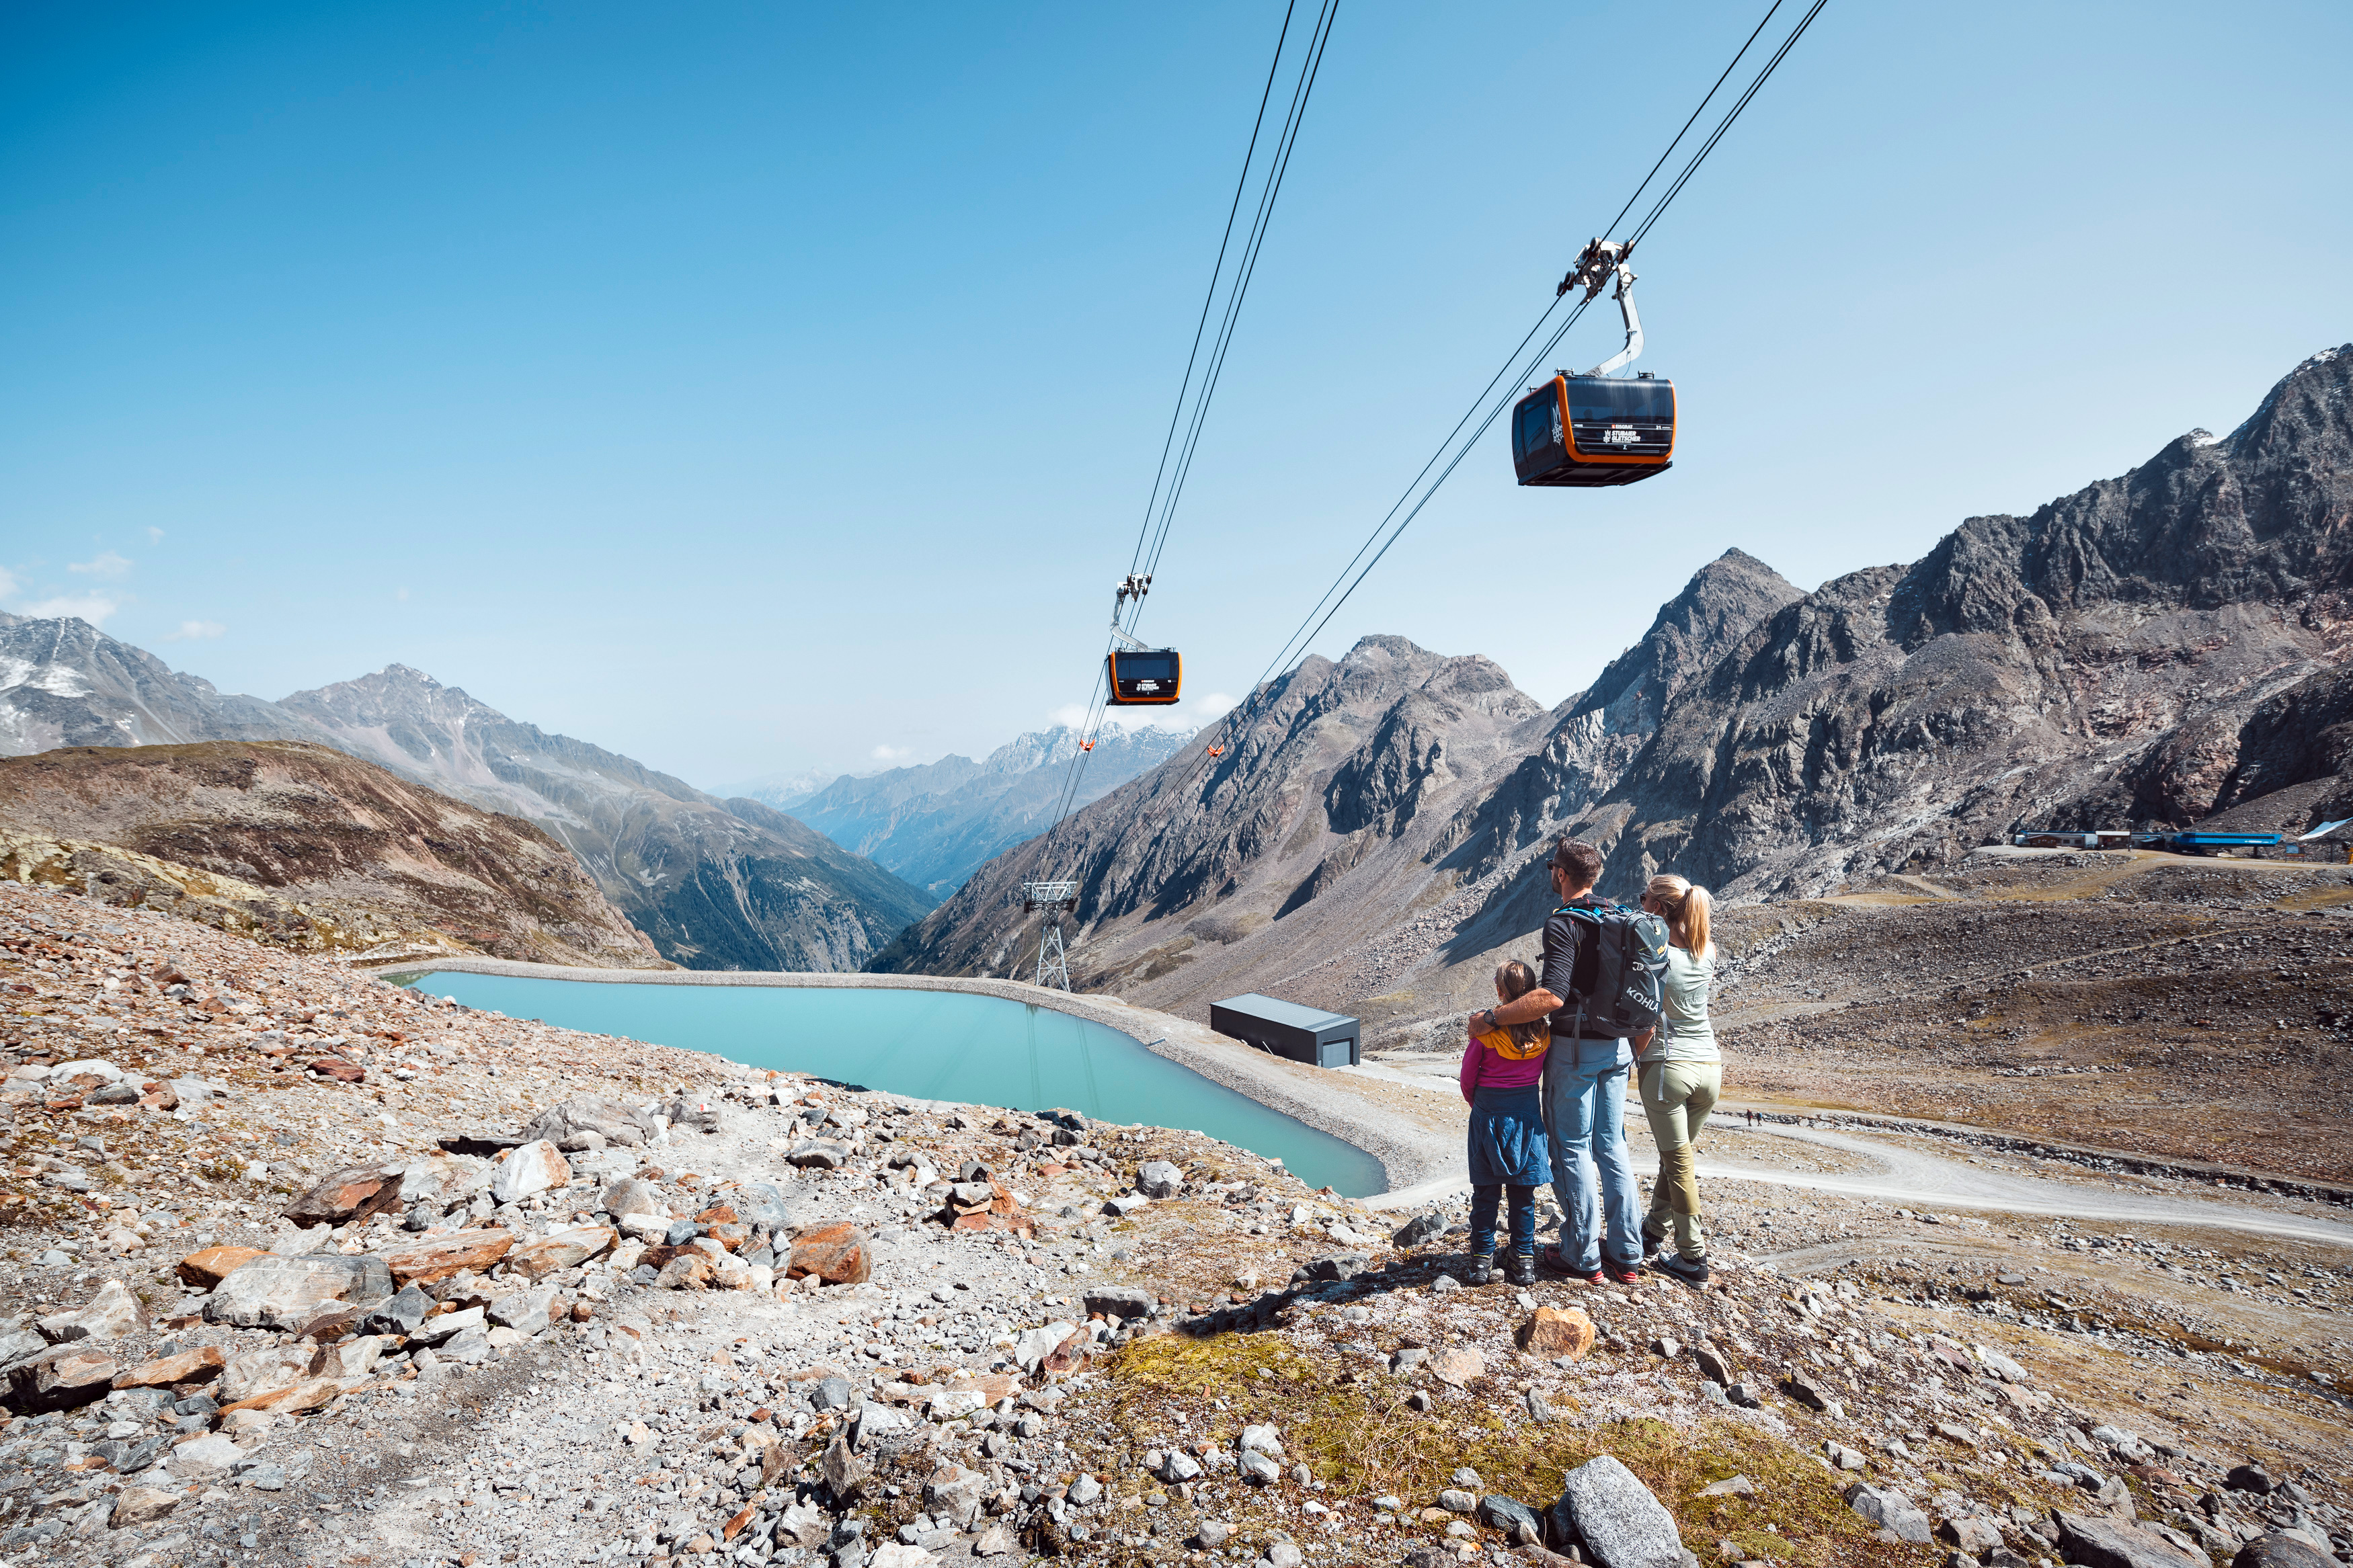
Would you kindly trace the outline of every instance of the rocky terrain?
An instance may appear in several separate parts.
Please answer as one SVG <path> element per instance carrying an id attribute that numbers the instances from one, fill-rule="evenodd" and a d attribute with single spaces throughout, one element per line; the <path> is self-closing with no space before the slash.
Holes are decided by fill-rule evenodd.
<path id="1" fill-rule="evenodd" d="M 166 746 L 66 748 L 0 762 L 0 876 L 73 890 L 107 905 L 170 910 L 290 947 L 389 959 L 431 952 L 472 953 L 573 964 L 667 968 L 648 940 L 617 912 L 563 846 L 529 823 L 471 807 L 322 745 L 248 741 Z"/>
<path id="2" fill-rule="evenodd" d="M 1082 738 L 1070 727 L 1059 725 L 1046 731 L 1025 733 L 977 763 L 954 754 L 930 763 L 860 777 L 842 776 L 814 791 L 779 791 L 770 803 L 938 899 L 954 894 L 976 868 L 1051 826 L 1064 794 L 1071 763 Z M 1072 796 L 1082 807 L 1184 748 L 1189 732 L 1156 727 L 1129 731 L 1106 725 L 1096 737 Z"/>
<path id="3" fill-rule="evenodd" d="M 533 821 L 570 849 L 610 901 L 671 961 L 692 969 L 854 970 L 936 900 L 806 826 L 756 800 L 723 801 L 620 755 L 522 723 L 402 665 L 278 701 L 227 695 L 78 621 L 0 616 L 0 754 L 29 754 L 64 746 L 124 746 L 235 740 L 305 740 L 359 756 L 464 803 Z"/>
<path id="4" fill-rule="evenodd" d="M 2344 1395 L 2309 1363 L 2330 1332 L 2342 1251 L 1917 1213 L 1739 1182 L 1713 1183 L 1718 1278 L 1703 1291 L 1652 1276 L 1628 1289 L 1461 1287 L 1459 1209 L 1388 1213 L 1312 1192 L 1256 1156 L 1188 1133 L 944 1105 L 478 1013 L 174 917 L 0 885 L 0 973 L 5 980 L 0 1352 L 0 1552 L 11 1563 L 673 1563 L 694 1557 L 863 1568 L 1050 1557 L 1118 1564 L 1508 1562 L 1676 1568 L 1684 1563 L 2296 1564 L 2349 1560 Z M 2161 1310 L 2168 1296 L 2235 1267 L 2251 1284 L 2197 1315 L 2199 1340 Z"/>

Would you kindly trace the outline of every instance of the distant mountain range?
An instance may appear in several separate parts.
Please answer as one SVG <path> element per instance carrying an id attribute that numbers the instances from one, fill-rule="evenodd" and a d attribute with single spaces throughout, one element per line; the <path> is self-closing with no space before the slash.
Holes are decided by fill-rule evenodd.
<path id="1" fill-rule="evenodd" d="M 609 900 L 673 963 L 702 969 L 854 970 L 936 900 L 876 865 L 757 800 L 723 801 L 618 754 L 512 720 L 403 665 L 276 701 L 227 694 L 78 620 L 0 616 L 0 754 L 28 754 L 67 746 L 140 746 L 238 740 L 302 740 L 334 747 L 471 805 L 527 818 L 569 847 Z"/>
<path id="2" fill-rule="evenodd" d="M 1739 551 L 1709 564 L 1590 689 L 1546 715 L 1483 658 L 1439 657 L 1396 637 L 1367 637 L 1337 664 L 1311 657 L 1172 758 L 984 868 L 872 963 L 892 972 L 1003 973 L 1020 965 L 1034 933 L 1014 898 L 1022 879 L 1050 873 L 1082 880 L 1071 967 L 1082 984 L 1200 1016 L 1212 997 L 1258 989 L 1383 1020 L 1430 1019 L 1479 1003 L 1498 952 L 1525 952 L 1551 900 L 1539 862 L 1564 831 L 1604 848 L 1606 893 L 1630 898 L 1654 871 L 1677 870 L 1732 899 L 1817 895 L 1954 861 L 2019 826 L 2197 823 L 2303 829 L 2353 807 L 2353 345 L 2299 364 L 2228 437 L 2193 430 L 2135 469 L 2021 516 L 1972 517 L 1916 563 L 1866 568 L 1803 593 Z"/>
<path id="3" fill-rule="evenodd" d="M 954 754 L 932 763 L 857 777 L 842 775 L 818 790 L 796 792 L 788 786 L 752 792 L 935 897 L 944 897 L 959 888 L 974 868 L 1051 825 L 1082 740 L 1076 730 L 1060 724 L 1048 731 L 1024 733 L 979 763 Z M 1083 805 L 1182 750 L 1190 731 L 1154 727 L 1131 731 L 1109 728 L 1101 731 L 1078 778 L 1072 806 Z"/>

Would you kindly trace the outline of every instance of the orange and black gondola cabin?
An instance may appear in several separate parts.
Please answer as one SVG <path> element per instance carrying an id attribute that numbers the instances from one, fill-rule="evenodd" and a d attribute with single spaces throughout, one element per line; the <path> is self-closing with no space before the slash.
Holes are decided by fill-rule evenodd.
<path id="1" fill-rule="evenodd" d="M 1517 482 L 1523 486 L 1595 487 L 1625 485 L 1649 478 L 1671 467 L 1676 430 L 1676 393 L 1672 381 L 1645 374 L 1625 379 L 1559 374 L 1527 393 L 1515 405 L 1512 429 Z"/>
<path id="2" fill-rule="evenodd" d="M 1112 706 L 1173 704 L 1179 700 L 1181 682 L 1181 658 L 1177 650 L 1165 649 L 1113 651 L 1107 656 L 1107 675 Z"/>

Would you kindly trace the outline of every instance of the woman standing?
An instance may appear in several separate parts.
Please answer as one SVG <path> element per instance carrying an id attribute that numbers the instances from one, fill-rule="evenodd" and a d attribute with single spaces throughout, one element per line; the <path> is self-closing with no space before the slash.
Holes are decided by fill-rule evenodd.
<path id="1" fill-rule="evenodd" d="M 1695 1172 L 1695 1142 L 1721 1091 L 1721 1058 L 1709 1018 L 1708 999 L 1716 958 L 1710 934 L 1710 894 L 1677 875 L 1654 876 L 1641 900 L 1642 909 L 1667 921 L 1670 939 L 1660 1028 L 1636 1055 L 1640 1095 L 1661 1162 L 1642 1233 L 1646 1246 L 1660 1250 L 1652 1267 L 1692 1284 L 1705 1283 L 1710 1278 Z M 1671 1234 L 1675 1251 L 1665 1252 Z"/>

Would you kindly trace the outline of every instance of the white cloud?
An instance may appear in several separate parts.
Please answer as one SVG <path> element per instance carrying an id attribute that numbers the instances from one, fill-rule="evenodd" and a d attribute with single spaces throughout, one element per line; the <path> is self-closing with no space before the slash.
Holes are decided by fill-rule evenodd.
<path id="1" fill-rule="evenodd" d="M 872 760 L 883 763 L 893 763 L 911 757 L 913 753 L 913 748 L 899 748 L 878 744 L 871 750 L 871 756 Z"/>
<path id="2" fill-rule="evenodd" d="M 68 563 L 70 572 L 107 580 L 120 579 L 129 572 L 134 563 L 111 550 L 105 550 L 90 562 Z"/>
<path id="3" fill-rule="evenodd" d="M 165 536 L 165 531 L 162 528 L 151 525 L 145 530 L 152 543 L 159 543 Z"/>
<path id="4" fill-rule="evenodd" d="M 0 598 L 14 596 L 19 591 L 19 584 L 13 574 L 5 568 L 0 568 Z"/>
<path id="5" fill-rule="evenodd" d="M 405 586 L 396 588 L 396 602 L 406 602 L 409 597 L 409 590 Z"/>
<path id="6" fill-rule="evenodd" d="M 181 623 L 177 630 L 165 636 L 163 640 L 169 642 L 187 640 L 207 640 L 221 637 L 227 629 L 223 624 L 198 620 L 188 620 Z"/>
<path id="7" fill-rule="evenodd" d="M 76 595 L 59 595 L 21 605 L 16 613 L 32 618 L 52 618 L 79 617 L 95 626 L 102 626 L 105 620 L 119 611 L 121 604 L 110 596 L 99 593 Z"/>

